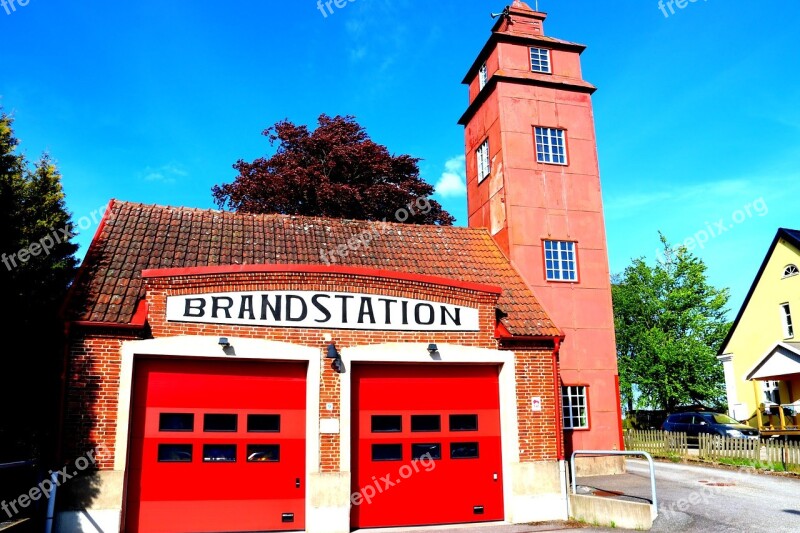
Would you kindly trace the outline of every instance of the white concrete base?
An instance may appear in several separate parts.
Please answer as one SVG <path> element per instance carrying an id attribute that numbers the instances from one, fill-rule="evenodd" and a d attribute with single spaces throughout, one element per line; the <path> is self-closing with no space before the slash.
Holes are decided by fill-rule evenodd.
<path id="1" fill-rule="evenodd" d="M 57 533 L 118 533 L 120 530 L 120 511 L 114 510 L 82 510 L 80 511 L 72 511 L 57 513 L 53 530 Z"/>
<path id="2" fill-rule="evenodd" d="M 561 480 L 562 474 L 559 462 L 555 461 L 529 463 L 512 463 L 511 496 L 506 505 L 507 514 L 506 519 L 513 524 L 522 524 L 539 521 L 564 520 L 568 519 L 568 506 L 566 496 L 564 492 L 565 487 Z"/>
<path id="3" fill-rule="evenodd" d="M 513 524 L 524 524 L 534 522 L 558 520 L 567 520 L 568 514 L 566 501 L 561 494 L 552 493 L 550 494 L 540 494 L 533 496 L 526 496 L 520 495 L 514 496 L 511 503 L 512 515 L 508 520 Z"/>
<path id="4" fill-rule="evenodd" d="M 653 524 L 654 512 L 651 504 L 584 495 L 570 495 L 572 518 L 600 526 L 636 530 L 650 530 Z"/>
<path id="5" fill-rule="evenodd" d="M 350 472 L 337 472 L 335 473 L 311 473 L 309 479 L 309 500 L 306 506 L 306 532 L 311 533 L 350 533 L 350 507 L 351 477 Z"/>

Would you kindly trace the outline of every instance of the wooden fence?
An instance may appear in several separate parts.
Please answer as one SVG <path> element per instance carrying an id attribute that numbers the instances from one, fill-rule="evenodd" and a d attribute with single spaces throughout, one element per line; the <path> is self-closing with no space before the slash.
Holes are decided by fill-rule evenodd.
<path id="1" fill-rule="evenodd" d="M 701 459 L 717 462 L 731 462 L 732 459 L 735 464 L 747 464 L 755 466 L 764 466 L 771 469 L 794 470 L 800 470 L 800 443 L 781 439 L 750 439 L 723 437 L 707 434 L 700 434 L 699 439 L 698 451 Z"/>
<path id="2" fill-rule="evenodd" d="M 674 458 L 683 458 L 693 455 L 704 461 L 746 466 L 762 467 L 775 470 L 800 471 L 800 442 L 786 441 L 782 439 L 756 439 L 734 438 L 705 434 L 689 439 L 685 433 L 672 433 L 659 430 L 626 430 L 624 436 L 625 448 L 630 451 L 646 451 L 655 457 Z"/>
<path id="3" fill-rule="evenodd" d="M 624 435 L 625 450 L 645 451 L 656 457 L 683 457 L 688 455 L 688 442 L 686 433 L 668 433 L 661 430 L 627 430 Z"/>

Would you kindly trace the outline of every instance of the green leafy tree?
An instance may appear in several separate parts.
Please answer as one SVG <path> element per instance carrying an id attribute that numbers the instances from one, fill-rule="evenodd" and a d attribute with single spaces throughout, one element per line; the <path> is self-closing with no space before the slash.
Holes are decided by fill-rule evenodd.
<path id="1" fill-rule="evenodd" d="M 66 208 L 60 173 L 52 159 L 45 154 L 33 165 L 29 165 L 24 156 L 18 152 L 19 141 L 14 136 L 12 118 L 0 111 L 0 218 L 2 225 L 0 236 L 0 297 L 6 310 L 4 321 L 4 357 L 0 378 L 0 402 L 4 412 L 0 420 L 0 459 L 34 455 L 41 457 L 51 452 L 55 438 L 60 368 L 63 352 L 59 309 L 76 269 L 77 261 L 74 255 L 78 247 L 72 241 L 71 215 Z"/>
<path id="2" fill-rule="evenodd" d="M 651 407 L 672 411 L 679 405 L 702 404 L 718 407 L 724 404 L 724 377 L 722 367 L 716 359 L 716 354 L 730 326 L 725 316 L 729 293 L 728 289 L 716 289 L 708 284 L 705 263 L 684 248 L 670 246 L 663 234 L 659 234 L 664 254 L 652 267 L 642 258 L 635 259 L 623 274 L 613 277 L 612 286 L 621 393 L 629 408 Z"/>

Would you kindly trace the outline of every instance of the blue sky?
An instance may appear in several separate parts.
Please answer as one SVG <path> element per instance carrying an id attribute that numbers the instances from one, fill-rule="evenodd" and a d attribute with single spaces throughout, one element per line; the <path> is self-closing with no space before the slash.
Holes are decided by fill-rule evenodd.
<path id="1" fill-rule="evenodd" d="M 463 128 L 456 123 L 468 101 L 461 79 L 490 33 L 492 11 L 501 11 L 506 1 L 460 1 L 354 0 L 324 17 L 313 0 L 270 1 L 146 0 L 122 2 L 31 0 L 8 13 L 0 6 L 0 34 L 3 38 L 0 104 L 16 118 L 15 129 L 30 160 L 49 150 L 63 173 L 68 205 L 76 220 L 103 206 L 111 199 L 212 208 L 211 186 L 234 179 L 233 163 L 267 154 L 270 145 L 259 132 L 281 119 L 312 125 L 320 113 L 354 115 L 377 143 L 420 158 L 423 178 L 440 186 L 438 199 L 465 225 L 465 199 L 463 195 Z M 620 273 L 634 256 L 655 260 L 659 229 L 674 243 L 706 231 L 709 242 L 692 250 L 708 264 L 711 283 L 732 289 L 731 310 L 737 310 L 778 227 L 800 228 L 796 207 L 800 184 L 800 54 L 796 41 L 800 4 L 788 0 L 756 3 L 739 0 L 698 0 L 662 13 L 656 0 L 540 0 L 540 9 L 547 12 L 546 34 L 589 45 L 583 56 L 584 77 L 599 87 L 594 100 L 611 269 Z M 82 257 L 95 227 L 78 236 Z"/>

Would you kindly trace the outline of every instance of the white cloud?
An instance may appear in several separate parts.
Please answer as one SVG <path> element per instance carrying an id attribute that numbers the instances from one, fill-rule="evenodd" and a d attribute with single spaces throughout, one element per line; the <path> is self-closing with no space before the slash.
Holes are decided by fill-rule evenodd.
<path id="1" fill-rule="evenodd" d="M 171 163 L 158 167 L 146 167 L 143 173 L 142 172 L 144 181 L 159 182 L 166 184 L 173 184 L 177 182 L 179 178 L 188 176 L 188 172 L 180 165 L 175 163 Z"/>
<path id="2" fill-rule="evenodd" d="M 444 198 L 459 197 L 466 195 L 466 179 L 465 158 L 464 154 L 450 159 L 445 164 L 445 169 L 435 186 L 436 193 Z"/>
<path id="3" fill-rule="evenodd" d="M 633 192 L 608 196 L 605 202 L 606 218 L 611 220 L 632 218 L 645 214 L 669 211 L 673 217 L 683 213 L 694 215 L 708 211 L 710 205 L 718 207 L 730 204 L 737 208 L 736 203 L 757 198 L 764 189 L 765 177 L 753 178 L 730 179 L 684 186 L 677 185 L 647 192 Z M 713 204 L 709 204 L 710 199 L 714 200 Z"/>

